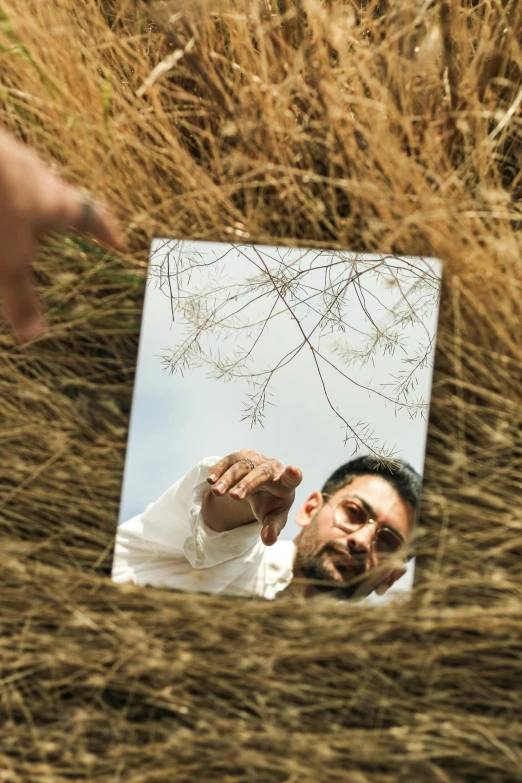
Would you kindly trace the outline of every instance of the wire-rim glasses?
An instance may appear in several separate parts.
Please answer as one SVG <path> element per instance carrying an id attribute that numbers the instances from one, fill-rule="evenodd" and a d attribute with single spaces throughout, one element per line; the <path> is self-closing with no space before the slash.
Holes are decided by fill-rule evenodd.
<path id="1" fill-rule="evenodd" d="M 370 516 L 359 502 L 351 498 L 339 498 L 336 503 L 331 502 L 333 496 L 326 493 L 322 493 L 332 508 L 336 525 L 346 533 L 354 533 L 369 524 L 375 525 L 375 533 L 372 539 L 372 551 L 379 556 L 389 556 L 394 554 L 405 545 L 404 539 L 390 527 L 378 525 Z"/>

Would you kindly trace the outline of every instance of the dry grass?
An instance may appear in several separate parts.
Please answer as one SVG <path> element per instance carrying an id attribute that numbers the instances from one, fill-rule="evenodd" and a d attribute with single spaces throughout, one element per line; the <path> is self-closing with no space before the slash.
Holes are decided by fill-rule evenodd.
<path id="1" fill-rule="evenodd" d="M 118 260 L 69 237 L 52 241 L 37 268 L 50 319 L 49 336 L 23 349 L 4 331 L 1 341 L 1 530 L 3 538 L 2 601 L 1 780 L 6 781 L 205 781 L 306 783 L 314 781 L 519 781 L 521 765 L 520 619 L 522 362 L 521 326 L 521 10 L 513 0 L 473 2 L 280 2 L 281 16 L 270 15 L 268 4 L 220 0 L 167 22 L 180 5 L 146 9 L 126 0 L 3 0 L 0 25 L 0 119 L 67 175 L 112 203 L 123 220 L 131 250 Z M 273 605 L 114 587 L 107 579 L 121 478 L 149 240 L 154 235 L 278 242 L 440 256 L 445 262 L 445 286 L 433 397 L 416 596 L 410 605 L 372 612 L 283 602 Z M 153 69 L 170 56 L 170 70 L 151 80 Z"/>

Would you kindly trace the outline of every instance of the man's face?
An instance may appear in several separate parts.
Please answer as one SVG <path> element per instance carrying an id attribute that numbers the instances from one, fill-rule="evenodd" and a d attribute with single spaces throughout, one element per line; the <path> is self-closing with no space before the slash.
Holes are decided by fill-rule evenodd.
<path id="1" fill-rule="evenodd" d="M 346 486 L 333 495 L 326 498 L 319 492 L 313 493 L 298 512 L 296 521 L 303 529 L 296 540 L 296 559 L 294 565 L 294 576 L 329 583 L 325 585 L 307 587 L 307 594 L 312 595 L 321 592 L 336 590 L 341 597 L 360 597 L 368 595 L 374 590 L 382 595 L 406 570 L 402 567 L 390 562 L 390 550 L 394 541 L 407 543 L 411 537 L 415 522 L 415 511 L 412 505 L 402 499 L 390 483 L 376 475 L 363 475 L 355 478 Z M 383 533 L 384 528 L 393 533 Z"/>

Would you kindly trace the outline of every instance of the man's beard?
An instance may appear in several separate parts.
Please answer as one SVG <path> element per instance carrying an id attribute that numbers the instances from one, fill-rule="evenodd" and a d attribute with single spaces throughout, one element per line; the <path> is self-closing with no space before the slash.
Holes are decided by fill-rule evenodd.
<path id="1" fill-rule="evenodd" d="M 360 570 L 357 566 L 351 570 L 348 578 L 344 577 L 342 566 L 335 569 L 340 576 L 346 578 L 346 583 L 332 577 L 332 573 L 325 562 L 327 557 L 331 567 L 333 563 L 328 556 L 329 552 L 340 551 L 331 543 L 324 545 L 316 554 L 302 555 L 297 548 L 295 566 L 317 592 L 325 594 L 330 594 L 334 597 L 341 599 L 351 599 L 361 587 Z"/>

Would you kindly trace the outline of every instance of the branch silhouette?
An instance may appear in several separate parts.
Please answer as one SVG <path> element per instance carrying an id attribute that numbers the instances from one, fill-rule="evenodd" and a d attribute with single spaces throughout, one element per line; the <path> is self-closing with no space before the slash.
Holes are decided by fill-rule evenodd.
<path id="1" fill-rule="evenodd" d="M 246 380 L 252 391 L 247 394 L 242 418 L 263 426 L 267 406 L 273 404 L 272 384 L 277 373 L 290 364 L 305 350 L 310 358 L 311 367 L 318 378 L 326 403 L 343 428 L 345 443 L 353 442 L 355 451 L 363 449 L 383 458 L 393 458 L 394 449 L 379 442 L 366 421 L 355 421 L 335 403 L 327 372 L 393 407 L 395 413 L 425 417 L 429 401 L 417 392 L 422 372 L 431 367 L 435 338 L 433 319 L 439 300 L 439 275 L 431 259 L 401 258 L 391 255 L 362 256 L 341 252 L 266 247 L 250 244 L 194 247 L 190 242 L 160 242 L 151 259 L 150 278 L 170 300 L 172 320 L 185 332 L 173 348 L 160 356 L 165 371 L 184 374 L 191 369 L 206 368 L 212 378 L 225 382 Z M 403 356 L 384 384 L 360 378 L 360 369 L 367 366 L 376 367 L 382 357 L 400 352 Z M 259 366 L 258 353 L 262 340 L 275 336 L 269 359 Z M 231 260 L 241 261 L 242 276 L 226 273 Z M 290 347 L 281 337 L 284 332 L 294 334 Z"/>

